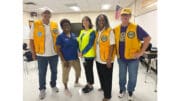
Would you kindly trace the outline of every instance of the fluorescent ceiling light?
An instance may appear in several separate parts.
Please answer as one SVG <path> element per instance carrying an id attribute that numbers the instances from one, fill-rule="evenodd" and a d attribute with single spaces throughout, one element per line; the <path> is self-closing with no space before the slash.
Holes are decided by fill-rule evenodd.
<path id="1" fill-rule="evenodd" d="M 157 6 L 157 2 L 155 2 L 151 4 L 146 7 L 147 8 L 154 7 L 152 6 Z"/>
<path id="2" fill-rule="evenodd" d="M 80 11 L 80 8 L 77 6 L 70 6 L 69 8 L 75 11 Z"/>
<path id="3" fill-rule="evenodd" d="M 106 10 L 110 9 L 111 5 L 109 4 L 103 4 L 101 7 L 102 10 Z"/>

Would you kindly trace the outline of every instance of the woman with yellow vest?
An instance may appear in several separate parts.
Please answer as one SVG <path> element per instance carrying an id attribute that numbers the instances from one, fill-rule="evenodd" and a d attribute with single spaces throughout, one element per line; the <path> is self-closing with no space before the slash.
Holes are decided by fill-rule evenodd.
<path id="1" fill-rule="evenodd" d="M 83 60 L 83 64 L 85 71 L 86 79 L 87 81 L 87 85 L 81 90 L 85 93 L 88 93 L 93 90 L 94 79 L 93 70 L 93 63 L 95 55 L 94 43 L 95 39 L 95 31 L 91 28 L 93 27 L 92 24 L 91 20 L 88 16 L 84 16 L 82 20 L 82 24 L 83 30 L 82 29 L 78 38 L 79 46 L 79 52 L 80 50 L 79 55 L 82 59 L 83 58 L 84 62 Z"/>
<path id="2" fill-rule="evenodd" d="M 100 82 L 101 88 L 102 89 L 104 93 L 104 97 L 102 101 L 109 101 L 110 97 L 111 99 L 112 82 L 113 64 L 115 52 L 114 50 L 115 42 L 114 33 L 112 29 L 110 28 L 107 16 L 103 14 L 100 14 L 96 19 L 96 39 L 95 43 L 96 51 L 96 64 L 99 78 Z"/>
<path id="3" fill-rule="evenodd" d="M 143 55 L 144 52 L 148 46 L 151 39 L 151 38 L 147 33 L 147 32 L 142 29 L 139 25 L 134 24 L 130 22 L 129 21 L 131 17 L 131 9 L 127 8 L 123 8 L 121 12 L 121 19 L 122 23 L 121 24 L 114 28 L 115 36 L 116 48 L 116 52 L 118 60 L 119 68 L 119 84 L 120 88 L 119 97 L 121 98 L 125 95 L 126 89 L 126 75 L 128 70 L 128 76 L 129 78 L 127 88 L 129 94 L 128 99 L 130 101 L 134 100 L 133 99 L 133 92 L 134 92 L 137 80 L 138 67 L 139 63 L 139 57 Z M 143 45 L 141 47 L 141 41 L 144 41 Z"/>
<path id="4" fill-rule="evenodd" d="M 58 27 L 57 23 L 50 21 L 51 13 L 49 10 L 46 10 L 42 12 L 42 20 L 38 20 L 34 22 L 34 25 L 32 25 L 30 35 L 30 45 L 32 53 L 32 54 L 34 61 L 37 57 L 39 76 L 39 87 L 40 93 L 39 97 L 40 99 L 44 99 L 46 94 L 45 90 L 46 88 L 46 75 L 48 63 L 50 64 L 51 75 L 51 79 L 50 84 L 54 92 L 58 92 L 59 91 L 57 87 L 56 88 L 57 73 L 57 69 L 58 57 L 56 51 L 56 47 L 55 42 L 56 44 L 56 38 L 59 33 L 58 31 Z"/>

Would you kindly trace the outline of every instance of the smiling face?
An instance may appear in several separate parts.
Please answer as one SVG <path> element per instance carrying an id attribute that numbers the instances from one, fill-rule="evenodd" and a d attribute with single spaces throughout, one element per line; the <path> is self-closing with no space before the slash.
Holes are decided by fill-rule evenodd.
<path id="1" fill-rule="evenodd" d="M 67 34 L 69 34 L 71 30 L 71 26 L 68 22 L 64 22 L 62 25 L 62 29 L 64 33 L 65 32 Z"/>
<path id="2" fill-rule="evenodd" d="M 83 18 L 82 22 L 85 29 L 88 28 L 89 29 L 90 24 L 89 20 L 85 17 L 86 18 Z"/>
<path id="3" fill-rule="evenodd" d="M 105 20 L 104 16 L 101 15 L 98 19 L 98 24 L 101 31 L 105 26 Z"/>

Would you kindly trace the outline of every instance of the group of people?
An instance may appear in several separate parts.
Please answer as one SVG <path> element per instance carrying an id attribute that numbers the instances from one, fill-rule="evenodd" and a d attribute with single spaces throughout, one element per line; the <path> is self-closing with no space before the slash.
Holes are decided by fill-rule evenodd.
<path id="1" fill-rule="evenodd" d="M 81 74 L 80 57 L 84 67 L 87 84 L 82 88 L 82 92 L 87 93 L 91 92 L 93 89 L 94 80 L 93 67 L 93 63 L 95 60 L 96 64 L 97 70 L 100 83 L 100 87 L 98 90 L 104 92 L 104 97 L 101 101 L 109 101 L 111 97 L 112 85 L 113 64 L 114 62 L 115 56 L 117 56 L 119 67 L 119 84 L 120 88 L 118 97 L 122 98 L 128 90 L 128 100 L 131 101 L 133 100 L 133 93 L 135 89 L 137 80 L 139 57 L 142 56 L 148 45 L 151 39 L 147 32 L 142 29 L 139 25 L 134 24 L 129 21 L 131 17 L 131 9 L 127 8 L 123 8 L 121 12 L 121 19 L 122 23 L 113 29 L 110 27 L 108 18 L 105 14 L 101 14 L 97 16 L 96 21 L 96 30 L 93 29 L 93 25 L 91 21 L 90 17 L 86 16 L 82 18 L 82 29 L 78 37 L 71 31 L 71 22 L 67 19 L 63 19 L 59 22 L 63 32 L 59 34 L 58 26 L 57 23 L 50 21 L 51 16 L 51 12 L 49 10 L 45 10 L 42 14 L 42 20 L 35 21 L 31 28 L 30 37 L 30 45 L 32 53 L 33 59 L 37 59 L 38 63 L 39 79 L 39 88 L 40 92 L 39 97 L 40 99 L 44 99 L 46 95 L 46 79 L 47 65 L 50 65 L 51 74 L 51 78 L 50 85 L 53 92 L 60 92 L 56 85 L 57 75 L 57 71 L 58 57 L 60 57 L 62 65 L 62 79 L 65 89 L 64 91 L 67 96 L 73 96 L 69 90 L 68 85 L 69 72 L 72 66 L 75 71 L 75 80 L 74 87 L 80 87 L 79 79 Z M 129 76 L 127 88 L 126 87 L 126 77 L 128 71 Z M 143 44 L 140 43 L 143 41 Z"/>

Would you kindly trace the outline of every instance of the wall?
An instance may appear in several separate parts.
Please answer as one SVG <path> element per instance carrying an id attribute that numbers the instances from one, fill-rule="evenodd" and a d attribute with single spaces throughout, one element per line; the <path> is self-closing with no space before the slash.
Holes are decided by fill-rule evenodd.
<path id="1" fill-rule="evenodd" d="M 149 12 L 140 16 L 135 17 L 135 22 L 139 25 L 143 27 L 149 34 L 152 38 L 151 41 L 151 42 L 153 46 L 153 47 L 157 47 L 157 33 L 158 35 L 157 30 L 157 10 L 156 10 Z"/>

